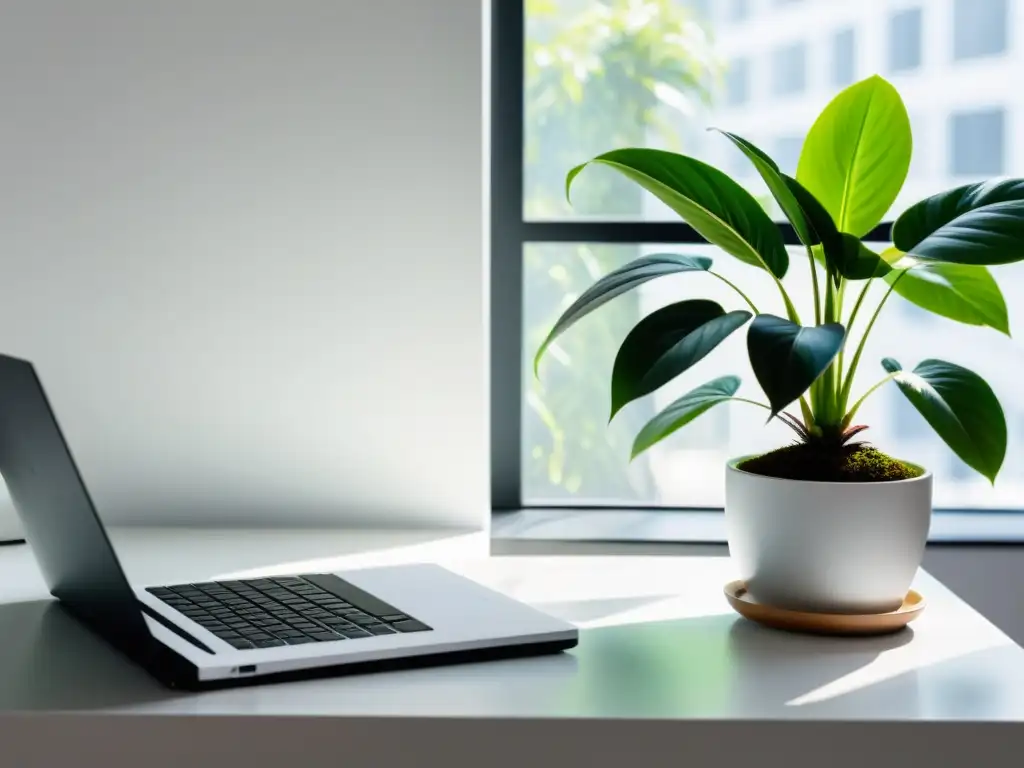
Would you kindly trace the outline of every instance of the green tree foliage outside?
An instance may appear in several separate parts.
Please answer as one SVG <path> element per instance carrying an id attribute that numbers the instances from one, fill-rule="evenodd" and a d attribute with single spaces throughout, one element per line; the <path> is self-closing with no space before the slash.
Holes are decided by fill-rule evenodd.
<path id="1" fill-rule="evenodd" d="M 668 149 L 682 150 L 667 102 L 707 103 L 718 72 L 700 19 L 679 0 L 527 0 L 525 55 L 525 216 L 545 220 L 591 215 L 620 220 L 640 219 L 643 202 L 639 188 L 614 174 L 595 175 L 568 206 L 563 192 L 567 169 L 610 148 L 661 143 Z M 640 316 L 639 298 L 635 292 L 620 297 L 603 312 L 589 318 L 549 352 L 542 382 L 533 377 L 532 356 L 554 321 L 582 289 L 606 273 L 638 255 L 641 246 L 582 244 L 529 245 L 524 252 L 524 316 L 528 319 L 523 346 L 524 395 L 523 485 L 530 497 L 557 500 L 597 497 L 624 501 L 655 498 L 647 457 L 627 465 L 632 437 L 653 414 L 652 404 L 640 404 L 617 416 L 610 429 L 608 377 L 615 349 Z"/>

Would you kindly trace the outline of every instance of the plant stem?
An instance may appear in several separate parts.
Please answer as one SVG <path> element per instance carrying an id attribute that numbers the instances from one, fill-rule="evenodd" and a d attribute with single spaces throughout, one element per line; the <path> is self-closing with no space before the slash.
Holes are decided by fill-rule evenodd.
<path id="1" fill-rule="evenodd" d="M 813 292 L 815 324 L 820 326 L 821 322 L 821 308 L 819 284 L 817 274 L 814 255 L 811 246 L 807 246 L 806 249 L 811 273 Z"/>
<path id="2" fill-rule="evenodd" d="M 846 374 L 840 397 L 840 406 L 844 410 L 848 401 L 855 374 L 868 337 L 882 309 L 899 281 L 909 270 L 905 270 L 893 280 L 872 316 L 867 326 Z"/>
<path id="3" fill-rule="evenodd" d="M 882 386 L 897 376 L 897 372 L 888 375 L 868 389 L 854 404 L 849 410 L 844 419 L 844 425 L 847 426 L 852 420 L 858 410 L 867 398 Z"/>
<path id="4" fill-rule="evenodd" d="M 874 278 L 872 278 L 867 280 L 856 301 L 847 324 L 847 334 L 852 329 L 859 310 L 863 302 L 866 297 Z"/>
<path id="5" fill-rule="evenodd" d="M 742 297 L 744 301 L 748 304 L 754 314 L 756 315 L 761 313 L 746 294 L 737 286 L 726 278 L 716 272 L 709 270 L 709 273 L 719 279 L 731 288 Z"/>
<path id="6" fill-rule="evenodd" d="M 741 402 L 757 406 L 765 409 L 771 411 L 771 407 L 769 405 L 745 398 L 741 397 L 732 397 L 729 399 L 737 402 Z"/>
<path id="7" fill-rule="evenodd" d="M 846 326 L 846 337 L 848 339 L 858 313 L 861 306 L 868 292 L 873 278 L 866 280 L 864 287 L 857 298 Z M 844 370 L 845 342 L 843 347 L 840 351 L 838 358 L 838 373 L 840 382 L 843 382 Z"/>
<path id="8" fill-rule="evenodd" d="M 783 298 L 786 308 L 788 318 L 799 326 L 801 323 L 799 315 L 781 281 L 773 275 L 773 278 Z"/>
<path id="9" fill-rule="evenodd" d="M 835 362 L 833 362 L 811 387 L 815 389 L 816 401 L 814 416 L 817 424 L 824 427 L 834 426 L 837 419 L 836 410 L 837 391 Z M 829 279 L 826 284 L 825 296 L 824 315 L 823 319 L 825 323 L 832 323 L 836 321 L 836 309 L 835 305 L 836 291 L 833 281 Z"/>
<path id="10" fill-rule="evenodd" d="M 800 396 L 799 401 L 806 428 L 810 432 L 815 422 L 813 416 L 813 409 L 808 403 L 804 396 Z"/>

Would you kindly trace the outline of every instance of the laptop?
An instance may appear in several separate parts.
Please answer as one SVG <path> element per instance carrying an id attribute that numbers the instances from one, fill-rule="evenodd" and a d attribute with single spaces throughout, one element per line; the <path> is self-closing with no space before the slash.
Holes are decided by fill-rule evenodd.
<path id="1" fill-rule="evenodd" d="M 559 652 L 576 646 L 579 635 L 574 626 L 433 564 L 401 565 L 333 573 L 298 573 L 290 576 L 156 585 L 130 585 L 116 556 L 32 363 L 0 354 L 0 470 L 51 594 L 73 615 L 169 687 L 193 690 L 269 681 Z"/>

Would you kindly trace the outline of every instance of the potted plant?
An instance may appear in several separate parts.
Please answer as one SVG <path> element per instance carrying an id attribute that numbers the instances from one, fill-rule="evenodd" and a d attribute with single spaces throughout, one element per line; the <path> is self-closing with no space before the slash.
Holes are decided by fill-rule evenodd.
<path id="1" fill-rule="evenodd" d="M 892 225 L 893 247 L 879 254 L 860 241 L 879 224 L 896 199 L 909 167 L 913 140 L 907 112 L 895 87 L 876 75 L 844 89 L 824 109 L 805 138 L 795 178 L 785 175 L 768 155 L 739 136 L 721 131 L 753 164 L 804 247 L 812 285 L 812 313 L 802 318 L 784 282 L 790 260 L 778 226 L 753 196 L 723 172 L 694 158 L 657 149 L 628 148 L 609 151 L 568 172 L 566 195 L 580 172 L 591 163 L 610 167 L 661 199 L 710 243 L 750 266 L 750 276 L 773 281 L 779 297 L 777 309 L 758 307 L 732 282 L 738 304 L 728 310 L 712 300 L 686 299 L 654 311 L 629 331 L 617 353 L 611 375 L 611 416 L 693 366 L 745 324 L 750 366 L 768 402 L 738 397 L 739 377 L 723 375 L 685 394 L 649 421 L 635 436 L 633 458 L 719 404 L 735 400 L 761 407 L 795 431 L 798 442 L 763 455 L 738 457 L 726 466 L 726 519 L 730 552 L 752 597 L 775 606 L 825 612 L 871 613 L 895 610 L 903 600 L 923 556 L 931 515 L 932 476 L 925 468 L 889 456 L 861 440 L 865 427 L 854 420 L 864 400 L 887 384 L 896 385 L 953 452 L 993 483 L 1005 456 L 1007 433 L 1002 409 L 990 386 L 977 374 L 954 363 L 929 358 L 909 371 L 891 357 L 881 360 L 880 380 L 858 390 L 864 344 L 893 291 L 923 308 L 953 320 L 1008 331 L 1004 298 L 987 267 L 1024 259 L 1024 180 L 991 181 L 963 186 L 926 198 L 905 210 Z M 702 256 L 660 253 L 641 257 L 599 279 L 565 310 L 536 354 L 535 372 L 548 345 L 580 319 L 622 293 L 663 275 L 710 272 L 713 260 Z M 874 309 L 865 306 L 870 284 L 884 280 L 884 297 Z"/>

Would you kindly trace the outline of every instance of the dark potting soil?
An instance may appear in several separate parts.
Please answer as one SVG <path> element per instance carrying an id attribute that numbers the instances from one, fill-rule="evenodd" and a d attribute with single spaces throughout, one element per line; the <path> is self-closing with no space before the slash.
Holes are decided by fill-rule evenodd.
<path id="1" fill-rule="evenodd" d="M 846 446 L 825 449 L 818 445 L 804 443 L 781 448 L 762 455 L 746 459 L 737 466 L 746 472 L 784 479 L 829 482 L 871 482 L 903 480 L 917 477 L 924 473 L 921 469 L 889 456 L 872 447 L 863 445 Z"/>

